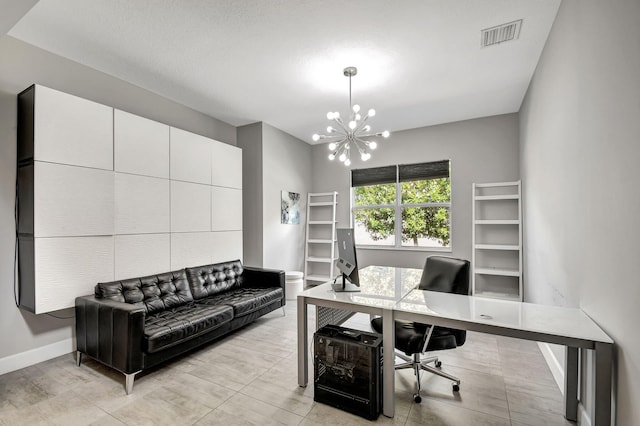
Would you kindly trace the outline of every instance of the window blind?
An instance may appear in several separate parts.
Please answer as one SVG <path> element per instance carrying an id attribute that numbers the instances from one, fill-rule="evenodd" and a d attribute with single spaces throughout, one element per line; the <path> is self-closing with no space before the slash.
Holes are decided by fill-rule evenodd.
<path id="1" fill-rule="evenodd" d="M 351 172 L 351 183 L 352 187 L 383 184 L 395 183 L 397 174 L 397 166 L 388 166 L 363 169 L 353 169 Z"/>
<path id="2" fill-rule="evenodd" d="M 355 169 L 351 171 L 351 187 L 395 183 L 397 178 L 400 182 L 408 181 L 430 179 L 446 178 L 450 176 L 450 160 L 442 160 L 440 161 L 399 165 L 362 169 Z"/>
<path id="3" fill-rule="evenodd" d="M 411 164 L 399 165 L 399 181 L 404 182 L 418 180 L 430 179 L 449 178 L 450 160 L 444 160 L 432 162 Z"/>

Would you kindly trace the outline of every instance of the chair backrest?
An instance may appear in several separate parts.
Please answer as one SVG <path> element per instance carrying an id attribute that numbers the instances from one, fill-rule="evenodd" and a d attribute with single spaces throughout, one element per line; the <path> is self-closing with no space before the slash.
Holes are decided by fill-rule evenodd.
<path id="1" fill-rule="evenodd" d="M 419 286 L 419 289 L 426 290 L 469 295 L 470 293 L 470 262 L 466 260 L 443 256 L 429 256 L 426 261 Z"/>

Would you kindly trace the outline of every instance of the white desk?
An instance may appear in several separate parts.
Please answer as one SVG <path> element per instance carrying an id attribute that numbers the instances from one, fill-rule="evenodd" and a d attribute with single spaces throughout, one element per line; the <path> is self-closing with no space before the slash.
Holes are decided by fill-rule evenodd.
<path id="1" fill-rule="evenodd" d="M 388 354 L 394 351 L 394 333 L 393 320 L 398 319 L 424 322 L 431 324 L 563 345 L 567 347 L 565 378 L 565 417 L 570 420 L 577 420 L 578 364 L 578 352 L 581 348 L 595 351 L 595 425 L 611 425 L 612 341 L 581 309 L 567 308 L 418 290 L 412 290 L 419 282 L 421 270 L 389 267 L 368 267 L 360 271 L 361 293 L 334 293 L 329 282 L 305 291 L 298 296 L 298 380 L 300 386 L 306 386 L 308 381 L 307 326 L 307 305 L 311 304 L 378 315 L 383 317 L 383 351 Z M 383 415 L 390 417 L 394 416 L 394 364 L 389 362 L 383 364 Z"/>

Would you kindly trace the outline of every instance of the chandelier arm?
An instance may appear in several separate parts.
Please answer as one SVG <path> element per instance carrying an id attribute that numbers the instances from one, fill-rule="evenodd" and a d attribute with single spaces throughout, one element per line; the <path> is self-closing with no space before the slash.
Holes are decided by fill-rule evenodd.
<path id="1" fill-rule="evenodd" d="M 368 114 L 358 123 L 358 126 L 352 131 L 355 133 L 361 130 L 365 125 L 365 124 L 369 117 Z"/>

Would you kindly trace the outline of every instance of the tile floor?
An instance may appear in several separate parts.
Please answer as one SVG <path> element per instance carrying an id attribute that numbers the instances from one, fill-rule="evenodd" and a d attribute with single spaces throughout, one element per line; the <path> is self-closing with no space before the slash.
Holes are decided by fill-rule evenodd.
<path id="1" fill-rule="evenodd" d="M 81 368 L 76 367 L 73 353 L 17 371 L 0 376 L 0 425 L 7 425 L 251 425 L 357 425 L 371 423 L 364 419 L 313 401 L 313 385 L 301 389 L 297 384 L 296 331 L 296 303 L 289 301 L 285 317 L 279 309 L 221 340 L 154 370 L 141 374 L 136 380 L 133 393 L 127 397 L 124 391 L 124 377 L 86 357 Z M 447 380 L 428 375 L 423 379 L 422 404 L 413 403 L 413 373 L 407 369 L 396 373 L 396 416 L 392 419 L 380 416 L 376 423 L 410 425 L 571 425 L 562 418 L 562 397 L 536 343 L 469 332 L 464 347 L 442 353 L 443 368 L 462 379 L 461 390 L 456 395 Z M 368 316 L 357 315 L 346 324 L 356 329 L 368 326 Z M 310 308 L 310 322 L 313 327 L 314 310 Z"/>

